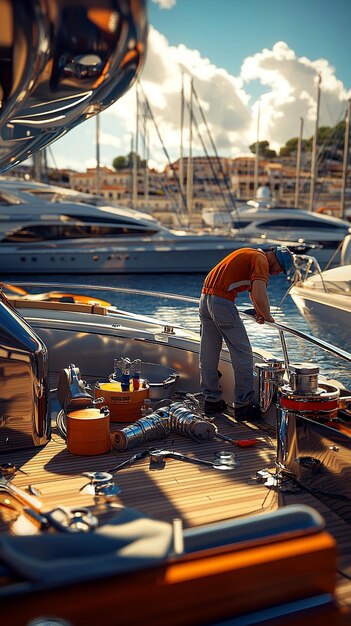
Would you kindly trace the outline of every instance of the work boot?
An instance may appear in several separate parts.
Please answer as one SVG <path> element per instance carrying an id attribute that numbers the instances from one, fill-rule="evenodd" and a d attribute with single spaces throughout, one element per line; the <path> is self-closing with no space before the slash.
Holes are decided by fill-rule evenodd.
<path id="1" fill-rule="evenodd" d="M 227 408 L 227 404 L 222 398 L 221 400 L 213 402 L 209 401 L 205 401 L 204 409 L 204 413 L 207 415 L 213 415 L 215 414 L 224 412 Z"/>
<path id="2" fill-rule="evenodd" d="M 261 419 L 262 413 L 259 405 L 251 402 L 247 404 L 239 407 L 235 407 L 234 413 L 236 421 L 242 421 L 249 420 L 253 421 Z"/>

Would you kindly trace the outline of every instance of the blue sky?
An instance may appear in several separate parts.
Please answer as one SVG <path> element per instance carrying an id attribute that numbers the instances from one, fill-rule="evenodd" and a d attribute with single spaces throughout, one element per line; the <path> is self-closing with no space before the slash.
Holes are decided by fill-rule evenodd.
<path id="1" fill-rule="evenodd" d="M 160 8 L 160 3 L 150 0 L 149 5 L 149 22 L 164 34 L 172 45 L 183 43 L 199 50 L 203 56 L 208 56 L 213 63 L 235 74 L 239 73 L 242 59 L 264 48 L 271 48 L 279 39 L 285 42 L 300 56 L 306 56 L 312 59 L 325 58 L 336 68 L 338 76 L 350 88 L 351 82 L 350 59 L 351 55 L 350 33 L 351 17 L 351 0 L 178 0 L 170 10 Z"/>
<path id="2" fill-rule="evenodd" d="M 256 140 L 257 122 L 259 118 L 259 139 L 266 139 L 275 150 L 298 133 L 300 117 L 304 119 L 304 136 L 311 136 L 314 128 L 317 75 L 322 77 L 320 124 L 331 126 L 343 119 L 351 89 L 351 39 L 350 35 L 351 13 L 351 0 L 148 0 L 148 12 L 150 25 L 147 60 L 141 77 L 141 81 L 171 158 L 178 159 L 179 151 L 181 74 L 185 75 L 185 90 L 188 94 L 191 75 L 218 151 L 222 156 L 233 156 L 249 152 L 248 146 Z M 133 87 L 123 98 L 100 116 L 101 139 L 100 154 L 102 163 L 110 166 L 114 156 L 129 153 L 135 126 L 135 90 Z M 82 170 L 95 165 L 95 121 L 84 123 L 50 147 L 57 166 Z M 150 127 L 150 164 L 162 168 L 165 164 L 165 157 L 154 132 Z M 193 154 L 204 152 L 199 137 L 193 137 Z M 189 131 L 184 128 L 185 142 Z"/>

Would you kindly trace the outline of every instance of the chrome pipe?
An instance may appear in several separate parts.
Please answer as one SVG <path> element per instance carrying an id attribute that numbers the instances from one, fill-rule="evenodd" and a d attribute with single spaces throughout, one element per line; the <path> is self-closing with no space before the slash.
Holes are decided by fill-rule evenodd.
<path id="1" fill-rule="evenodd" d="M 284 332 L 281 330 L 279 330 L 279 334 L 282 348 L 284 358 L 285 366 L 286 371 L 289 372 L 289 360 L 287 348 L 285 339 Z"/>
<path id="2" fill-rule="evenodd" d="M 199 440 L 214 439 L 217 434 L 217 427 L 212 423 L 196 414 L 192 413 L 182 402 L 175 402 L 168 406 L 162 407 L 124 428 L 114 431 L 113 436 L 113 444 L 117 449 L 122 450 L 131 449 L 145 442 L 167 437 L 171 432 L 175 432 L 181 435 Z"/>
<path id="3" fill-rule="evenodd" d="M 283 384 L 283 378 L 285 370 L 284 361 L 279 359 L 270 359 L 263 363 L 257 363 L 255 367 L 258 371 L 258 391 L 259 403 L 262 413 L 266 413 L 270 407 L 279 387 Z"/>
<path id="4" fill-rule="evenodd" d="M 286 475 L 292 475 L 296 476 L 298 473 L 298 456 L 299 458 L 296 422 L 296 414 L 282 407 L 278 401 L 277 406 L 277 450 L 275 463 L 278 471 L 283 473 Z"/>
<path id="5" fill-rule="evenodd" d="M 351 353 L 346 351 L 331 344 L 330 343 L 298 330 L 290 327 L 284 324 L 276 322 L 269 322 L 265 321 L 265 323 L 273 327 L 277 328 L 277 330 L 288 332 L 325 350 L 336 356 L 344 359 L 351 363 Z"/>
<path id="6" fill-rule="evenodd" d="M 294 335 L 319 347 L 336 356 L 344 359 L 351 363 L 351 353 L 345 351 L 325 341 L 313 336 L 281 323 L 264 321 L 265 323 L 277 329 Z M 181 296 L 169 293 L 147 291 L 136 289 L 129 289 L 107 286 L 101 286 L 89 285 L 89 289 L 93 289 L 97 291 L 109 291 L 113 293 L 118 293 L 138 295 L 167 299 L 171 299 L 192 304 L 198 305 L 199 299 L 189 296 Z M 45 287 L 62 289 L 62 283 L 26 282 L 11 282 L 13 286 L 31 287 Z M 80 289 L 87 290 L 87 285 L 69 284 L 65 284 L 65 289 L 75 290 Z M 239 310 L 240 316 L 252 319 L 252 314 Z"/>

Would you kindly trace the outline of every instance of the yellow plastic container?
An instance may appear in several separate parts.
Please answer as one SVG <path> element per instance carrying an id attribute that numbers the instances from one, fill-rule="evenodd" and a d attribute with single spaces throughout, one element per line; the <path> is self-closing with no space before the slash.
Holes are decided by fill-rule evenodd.
<path id="1" fill-rule="evenodd" d="M 104 399 L 104 403 L 110 409 L 110 422 L 133 422 L 137 420 L 142 416 L 141 411 L 145 399 L 149 398 L 149 386 L 143 387 L 144 382 L 141 378 L 139 390 L 134 390 L 131 382 L 129 391 L 122 391 L 121 383 L 116 381 L 110 382 L 96 383 L 94 390 L 95 399 L 101 397 Z"/>

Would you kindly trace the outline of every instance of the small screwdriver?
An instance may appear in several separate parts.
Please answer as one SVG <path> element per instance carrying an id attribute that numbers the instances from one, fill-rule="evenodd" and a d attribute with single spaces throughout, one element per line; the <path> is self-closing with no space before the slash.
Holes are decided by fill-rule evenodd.
<path id="1" fill-rule="evenodd" d="M 240 447 L 251 447 L 255 446 L 258 442 L 258 440 L 256 439 L 233 439 L 225 435 L 221 434 L 217 432 L 216 436 L 215 438 L 228 442 L 234 445 L 236 445 Z"/>

